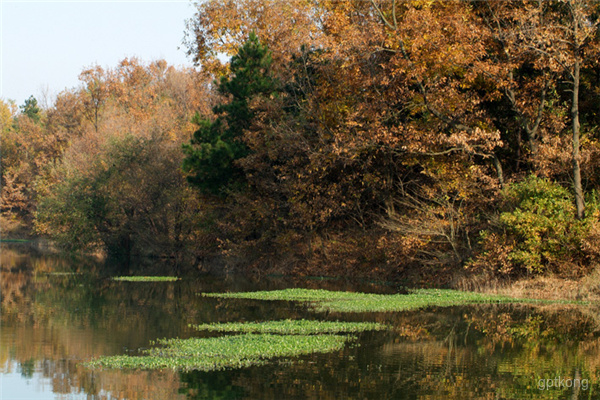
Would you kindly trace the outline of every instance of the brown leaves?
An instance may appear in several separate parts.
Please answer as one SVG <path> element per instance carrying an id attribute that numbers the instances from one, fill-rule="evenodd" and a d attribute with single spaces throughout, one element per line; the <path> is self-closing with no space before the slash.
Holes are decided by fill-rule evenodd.
<path id="1" fill-rule="evenodd" d="M 194 61 L 206 70 L 219 76 L 225 72 L 226 68 L 218 59 L 223 55 L 232 56 L 247 38 L 250 32 L 254 31 L 260 39 L 264 43 L 273 51 L 275 64 L 281 66 L 285 65 L 291 58 L 292 53 L 299 51 L 302 45 L 317 47 L 320 39 L 319 25 L 320 15 L 312 0 L 302 0 L 290 2 L 274 0 L 230 0 L 226 1 L 215 0 L 198 3 L 198 13 L 188 23 L 187 37 L 185 41 L 190 55 L 194 57 Z"/>

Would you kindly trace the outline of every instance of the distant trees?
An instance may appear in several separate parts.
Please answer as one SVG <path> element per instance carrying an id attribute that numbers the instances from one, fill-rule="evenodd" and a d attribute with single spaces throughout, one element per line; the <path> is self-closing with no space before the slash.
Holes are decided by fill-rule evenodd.
<path id="1" fill-rule="evenodd" d="M 183 159 L 180 146 L 190 135 L 194 126 L 190 121 L 194 110 L 201 110 L 206 100 L 202 78 L 192 70 L 178 70 L 161 61 L 145 65 L 135 59 L 126 59 L 115 69 L 107 70 L 97 67 L 84 71 L 81 76 L 84 85 L 78 90 L 61 94 L 52 112 L 52 119 L 62 126 L 57 132 L 64 130 L 70 137 L 70 143 L 56 163 L 48 166 L 47 172 L 36 181 L 39 194 L 35 224 L 38 232 L 48 234 L 69 249 L 102 248 L 115 255 L 121 255 L 127 259 L 132 255 L 174 255 L 196 245 L 192 241 L 195 222 L 199 213 L 199 202 L 188 187 L 180 167 Z"/>
<path id="2" fill-rule="evenodd" d="M 39 108 L 37 101 L 32 95 L 18 109 L 11 103 L 2 102 L 0 106 L 2 110 L 2 128 L 1 132 L 2 166 L 1 178 L 2 188 L 0 200 L 0 207 L 2 216 L 9 219 L 16 218 L 31 222 L 37 192 L 34 183 L 36 178 L 43 172 L 46 165 L 57 157 L 63 145 L 59 137 L 47 134 L 48 119 L 46 111 Z"/>

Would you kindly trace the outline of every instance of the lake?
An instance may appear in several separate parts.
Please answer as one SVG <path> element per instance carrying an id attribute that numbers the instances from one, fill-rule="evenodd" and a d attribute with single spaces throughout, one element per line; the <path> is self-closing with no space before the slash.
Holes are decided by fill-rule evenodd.
<path id="1" fill-rule="evenodd" d="M 2 245 L 0 257 L 2 306 L 0 333 L 0 400 L 27 399 L 414 399 L 600 399 L 600 309 L 593 305 L 553 304 L 491 304 L 441 308 L 434 307 L 413 311 L 386 313 L 350 313 L 316 312 L 304 303 L 203 297 L 201 293 L 214 292 L 268 290 L 299 287 L 383 293 L 394 293 L 400 289 L 393 286 L 335 280 L 270 277 L 254 280 L 240 276 L 193 274 L 175 282 L 118 282 L 110 277 L 122 273 L 117 266 L 103 265 L 84 257 L 72 258 L 40 252 L 23 245 Z M 360 333 L 340 350 L 272 360 L 260 366 L 209 372 L 160 370 L 148 371 L 87 368 L 83 363 L 100 356 L 141 354 L 155 339 L 205 337 L 216 334 L 196 331 L 189 325 L 219 322 L 246 322 L 284 319 L 314 319 L 334 321 L 377 322 L 389 325 L 390 330 Z M 129 271 L 138 274 L 166 275 L 167 266 L 156 260 L 149 269 Z"/>

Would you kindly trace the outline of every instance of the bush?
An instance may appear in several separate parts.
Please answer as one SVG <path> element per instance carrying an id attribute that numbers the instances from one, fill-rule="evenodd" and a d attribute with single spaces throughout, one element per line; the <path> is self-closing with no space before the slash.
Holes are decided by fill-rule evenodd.
<path id="1" fill-rule="evenodd" d="M 491 269 L 502 274 L 525 272 L 540 274 L 550 272 L 565 276 L 579 275 L 589 269 L 592 263 L 599 256 L 598 241 L 598 200 L 594 192 L 587 200 L 586 218 L 581 220 L 577 219 L 572 195 L 568 190 L 556 183 L 532 176 L 519 183 L 513 184 L 508 188 L 502 212 L 494 223 L 494 228 L 482 232 L 480 242 L 483 251 L 469 266 L 482 269 Z"/>

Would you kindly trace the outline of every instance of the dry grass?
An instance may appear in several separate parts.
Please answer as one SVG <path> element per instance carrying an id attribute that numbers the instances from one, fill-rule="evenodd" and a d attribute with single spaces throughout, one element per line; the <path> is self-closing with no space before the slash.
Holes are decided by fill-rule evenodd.
<path id="1" fill-rule="evenodd" d="M 461 290 L 465 290 L 503 295 L 518 298 L 527 298 L 557 300 L 571 300 L 594 301 L 600 300 L 600 267 L 596 267 L 591 273 L 578 280 L 562 278 L 553 276 L 537 276 L 525 277 L 513 280 L 500 279 L 491 275 L 484 274 L 480 275 L 460 278 L 456 283 L 456 287 Z"/>

